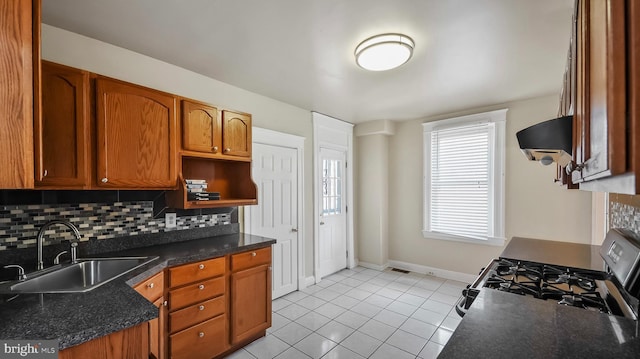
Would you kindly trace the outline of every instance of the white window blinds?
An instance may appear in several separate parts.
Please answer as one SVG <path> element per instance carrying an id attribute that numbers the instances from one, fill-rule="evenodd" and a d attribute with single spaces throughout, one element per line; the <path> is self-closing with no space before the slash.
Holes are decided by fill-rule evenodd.
<path id="1" fill-rule="evenodd" d="M 504 153 L 506 110 L 499 110 L 490 112 L 431 122 L 424 123 L 424 225 L 423 234 L 425 238 L 466 241 L 496 245 L 502 245 L 504 241 Z"/>
<path id="2" fill-rule="evenodd" d="M 490 188 L 490 146 L 493 124 L 488 123 L 438 130 L 431 132 L 431 174 L 430 229 L 437 232 L 479 239 L 486 239 L 489 232 Z"/>

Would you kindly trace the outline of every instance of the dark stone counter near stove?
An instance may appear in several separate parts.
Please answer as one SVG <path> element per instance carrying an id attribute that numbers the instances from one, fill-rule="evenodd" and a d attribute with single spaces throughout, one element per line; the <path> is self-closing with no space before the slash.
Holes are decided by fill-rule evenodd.
<path id="1" fill-rule="evenodd" d="M 577 308 L 560 305 L 543 300 L 486 288 L 481 290 L 478 296 L 438 357 L 442 359 L 487 358 L 556 358 L 560 359 L 573 358 L 640 358 L 640 337 L 638 331 L 638 322 L 630 319 Z M 598 260 L 594 255 L 599 247 L 595 246 L 536 240 L 514 238 L 500 257 L 542 262 L 579 268 L 596 269 L 601 267 L 602 260 Z M 546 251 L 552 248 L 561 250 L 578 249 L 578 252 L 563 258 L 561 252 L 551 253 Z"/>
<path id="2" fill-rule="evenodd" d="M 92 253 L 92 256 L 108 257 L 117 256 L 158 256 L 158 259 L 97 288 L 85 293 L 63 294 L 24 294 L 17 296 L 0 295 L 0 338 L 6 340 L 58 340 L 60 350 L 146 322 L 159 316 L 157 308 L 133 290 L 132 286 L 170 266 L 222 256 L 228 254 L 266 247 L 276 242 L 274 239 L 240 233 L 231 233 L 171 243 L 165 243 L 147 247 L 114 251 L 100 254 Z M 152 244 L 152 239 L 146 238 L 148 244 Z"/>

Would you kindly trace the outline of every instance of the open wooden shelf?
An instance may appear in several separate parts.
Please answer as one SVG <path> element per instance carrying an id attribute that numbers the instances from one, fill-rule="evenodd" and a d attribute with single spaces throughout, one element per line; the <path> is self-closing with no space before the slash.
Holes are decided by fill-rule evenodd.
<path id="1" fill-rule="evenodd" d="M 180 185 L 178 190 L 165 192 L 167 205 L 171 208 L 189 209 L 253 205 L 257 205 L 257 188 L 251 177 L 251 162 L 183 156 L 181 160 L 182 166 L 182 172 L 179 177 Z M 221 200 L 199 201 L 193 201 L 187 200 L 187 188 L 185 179 L 205 179 L 208 185 L 207 191 L 220 193 Z"/>

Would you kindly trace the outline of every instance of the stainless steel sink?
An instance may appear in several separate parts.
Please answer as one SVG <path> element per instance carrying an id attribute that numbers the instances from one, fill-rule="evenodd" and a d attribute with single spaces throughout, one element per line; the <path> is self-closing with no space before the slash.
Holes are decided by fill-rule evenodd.
<path id="1" fill-rule="evenodd" d="M 66 265 L 52 271 L 48 271 L 42 274 L 30 274 L 25 281 L 15 282 L 8 286 L 1 286 L 0 291 L 15 293 L 71 293 L 86 292 L 96 288 L 137 268 L 158 258 L 159 257 L 118 257 L 116 258 L 90 258 L 80 259 L 78 263 Z"/>

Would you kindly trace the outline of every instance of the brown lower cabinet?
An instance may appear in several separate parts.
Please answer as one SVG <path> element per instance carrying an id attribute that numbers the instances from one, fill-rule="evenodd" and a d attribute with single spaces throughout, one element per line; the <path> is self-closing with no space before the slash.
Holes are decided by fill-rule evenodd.
<path id="1" fill-rule="evenodd" d="M 144 345 L 145 351 L 148 355 L 144 358 L 157 359 L 163 359 L 166 357 L 165 350 L 165 329 L 166 308 L 164 296 L 164 272 L 160 272 L 153 276 L 136 285 L 134 289 L 157 307 L 159 312 L 158 318 L 147 322 L 145 328 L 147 332 L 148 340 L 148 345 Z"/>
<path id="2" fill-rule="evenodd" d="M 271 247 L 232 255 L 231 260 L 231 344 L 238 344 L 261 335 L 271 326 Z"/>
<path id="3" fill-rule="evenodd" d="M 136 285 L 134 289 L 159 308 L 159 317 L 143 325 L 144 330 L 143 347 L 146 354 L 144 358 L 160 359 L 169 358 L 209 359 L 222 357 L 263 336 L 271 325 L 271 247 L 266 247 L 172 267 L 151 277 Z"/>
<path id="4" fill-rule="evenodd" d="M 88 358 L 95 359 L 144 359 L 149 358 L 147 349 L 144 343 L 149 342 L 147 322 L 139 325 L 105 336 L 90 341 L 61 351 L 59 353 L 58 359 L 84 359 Z"/>

